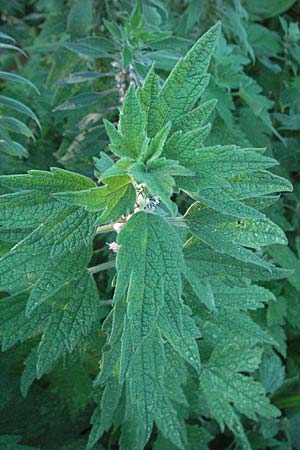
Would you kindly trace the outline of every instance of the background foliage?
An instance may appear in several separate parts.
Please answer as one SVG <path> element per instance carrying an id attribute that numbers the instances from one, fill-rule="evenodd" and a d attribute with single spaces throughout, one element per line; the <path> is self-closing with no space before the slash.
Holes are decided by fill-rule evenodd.
<path id="1" fill-rule="evenodd" d="M 237 144 L 247 147 L 267 147 L 267 155 L 279 160 L 280 165 L 272 169 L 273 173 L 289 179 L 295 188 L 268 209 L 268 216 L 287 232 L 289 247 L 273 245 L 267 248 L 270 258 L 284 269 L 294 269 L 284 280 L 266 281 L 261 284 L 273 292 L 276 301 L 251 313 L 252 319 L 266 330 L 274 340 L 265 343 L 262 362 L 254 372 L 254 378 L 261 381 L 272 403 L 282 410 L 279 418 L 261 420 L 255 424 L 250 418 L 243 421 L 252 449 L 300 450 L 300 390 L 299 386 L 300 300 L 300 82 L 299 68 L 300 54 L 299 2 L 292 0 L 219 0 L 215 1 L 183 0 L 174 1 L 146 0 L 137 4 L 129 0 L 72 0 L 19 0 L 7 2 L 0 1 L 1 18 L 0 35 L 0 174 L 23 173 L 30 169 L 46 169 L 56 166 L 94 177 L 94 169 L 105 163 L 102 152 L 107 150 L 108 142 L 102 118 L 115 122 L 130 80 L 140 86 L 153 62 L 157 71 L 163 80 L 178 60 L 206 30 L 218 20 L 222 20 L 222 34 L 210 67 L 211 79 L 203 97 L 204 101 L 218 98 L 216 108 L 211 117 L 213 128 L 205 144 Z M 63 355 L 53 370 L 33 383 L 31 367 L 34 361 L 35 338 L 13 347 L 3 339 L 3 352 L 0 357 L 0 449 L 76 450 L 85 448 L 90 428 L 90 418 L 101 389 L 92 388 L 105 336 L 96 330 L 91 340 L 84 339 L 75 353 Z M 229 431 L 220 429 L 216 421 L 205 418 L 205 398 L 200 398 L 189 426 L 189 450 L 242 448 Z M 92 261 L 94 265 L 107 261 L 111 254 L 106 243 L 113 239 L 109 234 L 97 236 Z M 96 279 L 101 299 L 111 300 L 114 270 L 98 273 Z M 118 447 L 119 429 L 106 433 L 94 448 L 111 450 Z M 167 450 L 176 448 L 159 434 L 153 433 L 148 449 Z M 110 306 L 101 306 L 98 312 L 101 323 L 110 311 Z M 10 244 L 4 238 L 0 243 L 0 255 L 6 254 Z M 0 337 L 5 337 L 5 325 L 0 318 Z M 186 209 L 189 200 L 182 200 L 179 208 Z M 245 367 L 240 372 L 253 371 Z"/>

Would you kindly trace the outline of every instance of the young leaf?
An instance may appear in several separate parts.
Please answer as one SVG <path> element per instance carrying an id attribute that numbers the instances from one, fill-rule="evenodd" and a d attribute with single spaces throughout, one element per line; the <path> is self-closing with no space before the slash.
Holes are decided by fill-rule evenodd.
<path id="1" fill-rule="evenodd" d="M 151 137 L 155 135 L 162 127 L 166 122 L 175 120 L 186 113 L 193 107 L 207 85 L 209 79 L 206 73 L 220 30 L 219 22 L 200 38 L 184 58 L 179 61 L 164 84 L 153 106 L 149 112 L 149 123 L 148 130 Z"/>
<path id="2" fill-rule="evenodd" d="M 136 192 L 129 177 L 125 175 L 105 178 L 105 186 L 92 188 L 88 190 L 84 190 L 75 192 L 66 192 L 54 194 L 54 197 L 58 200 L 65 202 L 71 205 L 82 206 L 88 211 L 98 211 L 104 208 L 104 210 L 97 222 L 97 224 L 115 220 L 128 213 L 133 211 L 136 200 Z"/>
<path id="3" fill-rule="evenodd" d="M 154 70 L 154 66 L 152 66 L 148 73 L 144 83 L 142 87 L 137 90 L 137 95 L 140 101 L 142 108 L 146 115 L 146 127 L 148 135 L 149 133 L 149 116 L 151 110 L 151 115 L 156 114 L 153 110 L 153 106 L 158 96 L 159 90 L 159 78 L 156 74 Z"/>
<path id="4" fill-rule="evenodd" d="M 119 130 L 123 138 L 123 148 L 125 152 L 124 156 L 128 156 L 136 159 L 140 155 L 145 137 L 145 115 L 142 110 L 133 85 L 131 84 L 125 96 L 124 103 L 120 117 L 119 126 Z"/>
<path id="5" fill-rule="evenodd" d="M 175 185 L 174 176 L 178 175 L 185 176 L 189 176 L 192 172 L 179 165 L 178 161 L 169 160 L 165 158 L 158 158 L 153 160 L 149 160 L 147 164 L 140 163 L 136 163 L 130 167 L 129 172 L 137 183 L 145 183 L 151 194 L 159 197 L 165 204 L 173 215 L 176 213 L 176 205 L 169 199 L 173 193 Z"/>
<path id="6" fill-rule="evenodd" d="M 145 150 L 143 155 L 142 156 L 143 162 L 147 162 L 148 160 L 152 160 L 160 157 L 163 151 L 165 143 L 171 128 L 171 123 L 168 123 L 157 134 L 150 142 L 148 146 Z"/>
<path id="7" fill-rule="evenodd" d="M 136 159 L 140 156 L 146 139 L 145 130 L 146 124 L 145 113 L 142 111 L 141 106 L 135 91 L 133 84 L 131 84 L 126 94 L 122 110 L 120 116 L 118 131 L 115 128 L 110 122 L 106 121 L 105 122 L 106 129 L 111 141 L 111 150 L 117 155 L 121 157 L 127 157 L 132 159 Z"/>

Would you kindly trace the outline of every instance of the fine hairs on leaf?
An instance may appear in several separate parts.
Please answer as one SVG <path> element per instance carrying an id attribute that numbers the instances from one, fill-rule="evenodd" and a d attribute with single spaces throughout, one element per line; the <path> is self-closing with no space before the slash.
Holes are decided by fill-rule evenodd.
<path id="1" fill-rule="evenodd" d="M 104 151 L 96 162 L 97 183 L 87 176 L 56 167 L 49 171 L 31 170 L 26 174 L 0 176 L 0 239 L 8 243 L 8 250 L 0 259 L 0 338 L 3 350 L 11 349 L 17 342 L 29 343 L 21 385 L 22 395 L 27 396 L 31 384 L 61 367 L 71 367 L 95 354 L 100 355 L 99 372 L 94 381 L 95 403 L 87 449 L 97 448 L 98 442 L 111 429 L 118 438 L 120 450 L 143 450 L 151 439 L 155 450 L 177 449 L 186 450 L 207 448 L 212 436 L 206 427 L 193 424 L 197 417 L 203 425 L 208 418 L 224 432 L 229 429 L 238 448 L 252 450 L 244 421 L 274 420 L 281 413 L 270 401 L 255 373 L 261 362 L 264 346 L 279 348 L 278 343 L 254 314 L 274 301 L 274 294 L 256 283 L 287 277 L 295 288 L 299 286 L 288 271 L 289 265 L 278 249 L 288 242 L 281 228 L 269 219 L 265 209 L 278 198 L 273 195 L 293 190 L 290 181 L 268 170 L 277 165 L 277 161 L 264 153 L 264 149 L 230 144 L 204 145 L 212 127 L 207 122 L 216 105 L 215 99 L 203 100 L 210 77 L 208 68 L 219 39 L 221 24 L 217 23 L 205 33 L 175 65 L 166 79 L 162 80 L 153 65 L 139 89 L 131 82 L 126 93 L 117 126 L 106 119 L 103 124 L 110 141 L 108 156 Z M 80 43 L 66 43 L 64 47 L 82 55 L 97 55 L 97 36 Z M 113 300 L 99 299 L 98 286 L 108 281 L 114 285 Z M 106 242 L 116 254 L 116 258 L 95 266 L 96 252 L 108 253 Z M 142 2 L 138 2 L 130 20 L 132 26 L 143 27 Z M 75 34 L 74 20 L 81 10 L 76 2 L 68 19 L 69 33 Z M 85 16 L 86 30 L 90 28 L 92 14 L 91 3 Z M 18 436 L 4 437 L 2 441 L 17 446 Z M 0 96 L 4 104 L 13 108 L 13 102 Z M 104 278 L 103 273 L 114 267 L 116 271 Z M 116 35 L 119 27 L 106 22 Z M 270 259 L 264 250 L 269 244 L 275 247 L 269 251 Z"/>

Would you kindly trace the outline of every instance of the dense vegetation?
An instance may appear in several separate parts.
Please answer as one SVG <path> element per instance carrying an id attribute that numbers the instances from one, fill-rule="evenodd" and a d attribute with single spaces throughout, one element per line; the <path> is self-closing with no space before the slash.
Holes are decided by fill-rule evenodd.
<path id="1" fill-rule="evenodd" d="M 300 1 L 291 0 L 101 0 L 0 0 L 0 343 L 0 450 L 144 450 L 270 450 L 300 450 L 300 26 Z"/>

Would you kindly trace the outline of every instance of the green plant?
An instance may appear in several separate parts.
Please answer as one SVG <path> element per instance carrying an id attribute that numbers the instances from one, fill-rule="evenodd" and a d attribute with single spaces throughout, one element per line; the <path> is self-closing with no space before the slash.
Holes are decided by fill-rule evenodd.
<path id="1" fill-rule="evenodd" d="M 206 33 L 176 65 L 162 85 L 152 66 L 143 85 L 136 89 L 132 83 L 125 96 L 118 127 L 105 120 L 105 125 L 110 141 L 111 157 L 104 153 L 96 161 L 96 174 L 101 185 L 82 175 L 54 167 L 50 172 L 31 170 L 28 174 L 0 176 L 0 184 L 7 191 L 0 197 L 1 219 L 0 237 L 10 248 L 0 260 L 0 287 L 2 291 L 0 333 L 3 349 L 7 350 L 19 341 L 29 341 L 30 350 L 22 378 L 22 391 L 25 395 L 35 378 L 39 379 L 57 367 L 61 359 L 84 358 L 101 348 L 100 372 L 94 383 L 99 395 L 98 404 L 92 418 L 93 425 L 87 448 L 92 448 L 103 434 L 112 427 L 119 434 L 119 449 L 144 449 L 150 438 L 155 450 L 170 448 L 196 449 L 200 439 L 206 449 L 214 431 L 206 424 L 206 418 L 215 421 L 223 432 L 226 426 L 233 434 L 236 448 L 251 449 L 246 421 L 277 421 L 280 412 L 270 401 L 261 383 L 251 376 L 259 367 L 264 349 L 281 348 L 276 340 L 252 313 L 274 300 L 273 292 L 256 284 L 290 276 L 290 272 L 276 267 L 263 251 L 264 246 L 287 244 L 283 230 L 265 216 L 264 210 L 278 200 L 277 192 L 292 190 L 291 182 L 267 170 L 278 163 L 261 149 L 239 147 L 235 145 L 207 146 L 203 144 L 211 129 L 208 121 L 216 103 L 213 99 L 199 104 L 209 81 L 207 70 L 221 29 L 218 23 Z M 93 254 L 93 240 L 113 231 L 119 235 L 110 245 L 117 255 L 98 265 L 88 267 Z M 108 301 L 100 301 L 94 276 L 115 267 L 117 271 L 112 283 L 115 287 L 111 310 L 102 316 Z M 105 317 L 103 331 L 107 337 L 107 343 L 99 339 L 99 321 Z M 152 433 L 155 423 L 158 432 Z"/>
<path id="2" fill-rule="evenodd" d="M 36 125 L 40 127 L 39 121 L 37 117 L 31 109 L 19 101 L 8 96 L 0 95 L 0 150 L 9 154 L 20 158 L 29 156 L 25 146 L 15 140 L 15 136 L 21 135 L 22 137 L 34 139 L 34 136 L 30 128 L 22 121 L 12 116 L 6 114 L 6 111 L 16 111 L 23 116 L 28 117 L 34 121 Z M 27 86 L 39 93 L 35 85 L 25 78 L 10 72 L 0 70 L 0 79 L 5 81 L 17 83 Z M 11 50 L 19 52 L 24 56 L 27 54 L 11 43 L 15 40 L 10 36 L 1 32 L 0 35 L 0 39 L 5 42 L 0 42 L 0 49 Z"/>

